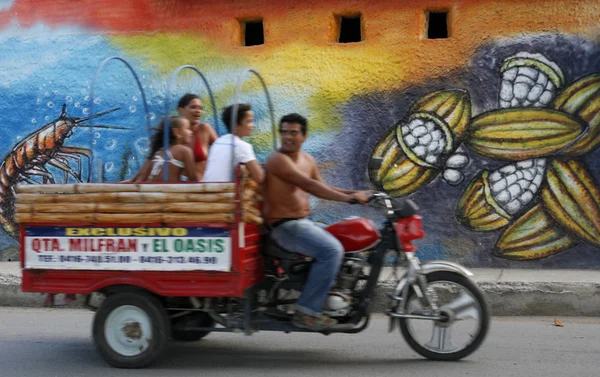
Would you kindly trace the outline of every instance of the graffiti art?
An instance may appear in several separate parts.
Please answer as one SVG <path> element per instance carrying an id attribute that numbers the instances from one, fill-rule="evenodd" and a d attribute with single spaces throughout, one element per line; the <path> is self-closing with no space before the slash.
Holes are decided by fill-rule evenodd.
<path id="1" fill-rule="evenodd" d="M 82 183 L 82 158 L 87 158 L 87 163 L 90 164 L 91 158 L 91 151 L 85 148 L 69 146 L 63 146 L 65 140 L 71 136 L 75 127 L 84 127 L 82 122 L 105 115 L 118 110 L 118 108 L 109 110 L 87 117 L 67 117 L 65 103 L 62 107 L 60 116 L 22 139 L 19 143 L 15 145 L 0 164 L 0 223 L 6 232 L 14 238 L 18 237 L 18 228 L 14 220 L 15 185 L 22 183 L 36 184 L 55 183 L 60 180 L 51 173 L 47 166 L 51 166 L 63 172 L 62 183 L 67 183 L 70 177 Z M 97 127 L 108 127 L 98 125 Z"/>
<path id="2" fill-rule="evenodd" d="M 485 232 L 503 229 L 493 249 L 493 254 L 504 259 L 529 260 L 547 257 L 565 250 L 582 241 L 600 247 L 600 190 L 581 157 L 595 150 L 600 144 L 600 73 L 585 76 L 566 86 L 563 73 L 559 66 L 542 54 L 523 51 L 503 59 L 499 70 L 502 81 L 497 108 L 472 117 L 470 95 L 466 90 L 455 89 L 433 92 L 416 101 L 410 109 L 408 117 L 396 123 L 391 131 L 377 145 L 370 157 L 384 158 L 380 170 L 368 172 L 371 182 L 375 187 L 398 197 L 406 196 L 424 188 L 442 172 L 442 179 L 453 185 L 461 184 L 465 176 L 459 170 L 469 164 L 469 157 L 456 151 L 462 145 L 481 157 L 509 162 L 494 171 L 480 170 L 464 189 L 455 211 L 456 219 L 463 227 L 475 232 Z"/>

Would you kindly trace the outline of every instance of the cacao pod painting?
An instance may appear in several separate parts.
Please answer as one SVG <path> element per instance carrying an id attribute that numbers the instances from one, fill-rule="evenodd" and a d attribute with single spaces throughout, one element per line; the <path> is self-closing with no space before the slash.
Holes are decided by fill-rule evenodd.
<path id="1" fill-rule="evenodd" d="M 396 197 L 404 197 L 415 193 L 437 179 L 453 186 L 465 185 L 456 202 L 455 215 L 461 227 L 474 232 L 499 231 L 497 242 L 489 248 L 496 257 L 515 260 L 532 260 L 549 257 L 583 242 L 600 248 L 600 192 L 598 184 L 585 165 L 584 157 L 600 147 L 600 73 L 581 77 L 569 83 L 560 67 L 540 53 L 519 52 L 500 61 L 499 74 L 501 81 L 496 108 L 476 115 L 471 113 L 471 95 L 463 89 L 451 89 L 433 92 L 415 101 L 405 118 L 397 122 L 373 150 L 370 158 L 382 158 L 383 162 L 378 170 L 369 170 L 369 178 L 374 187 Z M 480 170 L 468 179 L 464 169 L 471 162 L 465 150 L 471 151 L 470 155 L 498 161 L 500 167 Z"/>

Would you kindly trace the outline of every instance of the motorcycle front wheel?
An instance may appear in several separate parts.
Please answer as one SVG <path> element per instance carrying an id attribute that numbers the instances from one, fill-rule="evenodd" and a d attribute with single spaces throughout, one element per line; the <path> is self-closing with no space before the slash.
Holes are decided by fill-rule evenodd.
<path id="1" fill-rule="evenodd" d="M 427 291 L 436 303 L 440 311 L 441 319 L 433 320 L 399 318 L 400 331 L 411 348 L 422 356 L 434 360 L 452 361 L 461 359 L 473 353 L 482 343 L 486 336 L 489 329 L 490 311 L 482 291 L 472 280 L 458 273 L 445 271 L 431 273 L 426 275 L 427 285 Z M 411 287 L 404 307 L 406 314 L 425 315 L 432 315 L 432 308 L 425 306 Z"/>

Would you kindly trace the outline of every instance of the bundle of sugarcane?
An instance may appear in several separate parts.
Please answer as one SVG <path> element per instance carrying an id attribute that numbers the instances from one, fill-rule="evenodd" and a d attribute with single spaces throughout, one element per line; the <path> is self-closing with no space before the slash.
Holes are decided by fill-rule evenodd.
<path id="1" fill-rule="evenodd" d="M 239 172 L 240 185 L 239 187 L 242 212 L 242 218 L 244 222 L 260 225 L 263 223 L 262 214 L 262 187 L 259 185 L 249 177 L 249 173 L 246 167 L 242 165 Z"/>
<path id="2" fill-rule="evenodd" d="M 262 223 L 260 208 L 260 188 L 241 170 L 240 184 L 236 187 L 236 183 L 196 183 L 174 184 L 126 184 L 92 183 L 27 185 L 18 185 L 16 189 L 16 221 L 20 223 L 33 222 L 50 222 L 54 223 L 69 222 L 151 223 L 220 222 L 234 222 L 236 218 L 236 210 L 241 210 L 241 220 L 259 225 Z M 238 206 L 236 195 L 239 200 Z"/>

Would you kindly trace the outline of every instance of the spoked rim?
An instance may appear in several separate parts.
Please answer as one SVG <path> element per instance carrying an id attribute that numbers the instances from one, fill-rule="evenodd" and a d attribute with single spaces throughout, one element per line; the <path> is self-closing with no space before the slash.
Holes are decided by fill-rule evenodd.
<path id="1" fill-rule="evenodd" d="M 439 354 L 449 354 L 459 352 L 470 346 L 477 338 L 482 329 L 483 319 L 483 310 L 477 299 L 468 288 L 456 282 L 444 280 L 440 280 L 429 283 L 427 288 L 437 302 L 440 312 L 441 320 L 430 321 L 418 319 L 407 319 L 407 329 L 411 336 L 420 346 L 429 351 Z M 413 295 L 408 301 L 407 314 L 431 314 L 429 308 L 424 307 L 417 296 Z M 459 333 L 462 329 L 467 329 L 466 334 Z M 429 328 L 429 332 L 424 330 Z"/>
<path id="2" fill-rule="evenodd" d="M 105 336 L 107 343 L 112 350 L 120 355 L 130 357 L 137 356 L 145 352 L 150 346 L 153 338 L 152 325 L 149 315 L 139 307 L 131 305 L 125 305 L 116 308 L 110 313 L 105 322 L 104 327 Z"/>

